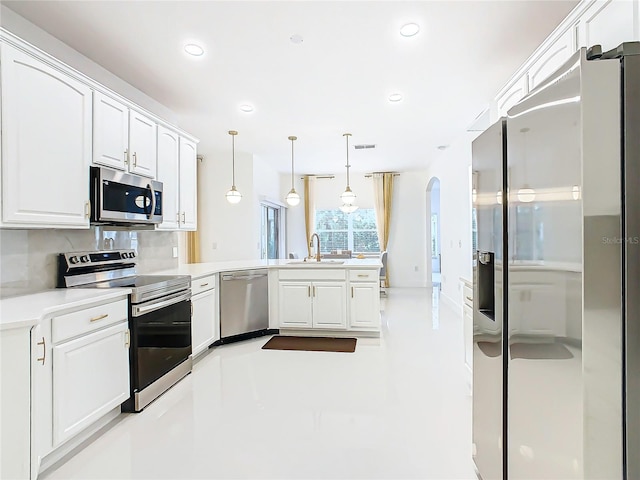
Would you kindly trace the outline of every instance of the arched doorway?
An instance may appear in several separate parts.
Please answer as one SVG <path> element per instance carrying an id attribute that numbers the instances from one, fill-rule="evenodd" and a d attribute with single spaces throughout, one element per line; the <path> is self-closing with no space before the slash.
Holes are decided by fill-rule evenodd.
<path id="1" fill-rule="evenodd" d="M 434 176 L 429 182 L 427 188 L 427 234 L 428 242 L 426 247 L 427 271 L 430 276 L 430 282 L 431 286 L 441 288 L 442 257 L 441 254 L 441 225 L 440 190 L 440 179 Z"/>

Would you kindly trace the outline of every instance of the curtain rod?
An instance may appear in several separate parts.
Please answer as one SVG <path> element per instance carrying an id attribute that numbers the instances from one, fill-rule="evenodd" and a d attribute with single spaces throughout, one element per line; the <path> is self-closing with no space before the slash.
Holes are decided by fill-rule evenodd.
<path id="1" fill-rule="evenodd" d="M 371 172 L 373 173 L 365 174 L 364 177 L 367 178 L 371 178 L 374 174 L 378 174 L 389 173 L 393 175 L 394 176 L 400 176 L 400 173 L 396 172 Z"/>

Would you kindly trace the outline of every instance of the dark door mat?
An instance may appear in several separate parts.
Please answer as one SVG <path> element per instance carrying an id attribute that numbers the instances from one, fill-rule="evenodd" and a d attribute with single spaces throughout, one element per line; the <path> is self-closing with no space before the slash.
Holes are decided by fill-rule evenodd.
<path id="1" fill-rule="evenodd" d="M 272 337 L 261 349 L 289 350 L 308 351 L 341 352 L 346 353 L 351 353 L 355 352 L 357 338 L 312 337 L 284 336 L 276 335 Z"/>
<path id="2" fill-rule="evenodd" d="M 560 359 L 569 359 L 574 358 L 574 355 L 563 345 L 559 343 L 515 343 L 510 346 L 511 359 L 539 359 L 543 360 Z"/>

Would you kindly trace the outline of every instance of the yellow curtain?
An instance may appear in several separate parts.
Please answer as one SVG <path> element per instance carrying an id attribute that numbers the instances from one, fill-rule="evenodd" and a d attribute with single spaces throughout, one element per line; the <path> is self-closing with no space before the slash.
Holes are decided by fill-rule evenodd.
<path id="1" fill-rule="evenodd" d="M 304 176 L 304 190 L 305 212 L 305 224 L 307 244 L 308 254 L 306 255 L 310 258 L 312 254 L 311 237 L 314 232 L 315 228 L 315 177 L 309 176 Z"/>
<path id="2" fill-rule="evenodd" d="M 199 236 L 197 231 L 190 231 L 186 233 L 185 239 L 186 255 L 186 263 L 199 263 L 200 259 Z"/>
<path id="3" fill-rule="evenodd" d="M 387 251 L 390 229 L 392 205 L 394 173 L 373 173 L 374 197 L 374 202 L 377 230 L 381 252 Z M 389 270 L 387 265 L 385 272 L 385 287 L 390 286 L 389 277 Z"/>

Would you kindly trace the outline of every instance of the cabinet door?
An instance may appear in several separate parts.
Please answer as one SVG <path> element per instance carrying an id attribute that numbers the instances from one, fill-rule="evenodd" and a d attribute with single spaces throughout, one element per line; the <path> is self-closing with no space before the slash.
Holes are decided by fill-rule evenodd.
<path id="1" fill-rule="evenodd" d="M 573 28 L 570 28 L 558 38 L 531 67 L 528 73 L 529 87 L 529 91 L 532 90 L 564 64 L 576 50 Z"/>
<path id="2" fill-rule="evenodd" d="M 192 320 L 192 352 L 194 356 L 206 350 L 215 340 L 216 333 L 215 322 L 215 290 L 209 290 L 192 297 L 192 304 L 193 311 Z"/>
<path id="3" fill-rule="evenodd" d="M 498 115 L 502 116 L 506 115 L 508 110 L 523 98 L 527 93 L 527 76 L 525 75 L 519 79 L 507 90 L 501 93 L 496 99 L 498 110 Z"/>
<path id="4" fill-rule="evenodd" d="M 141 175 L 153 178 L 156 178 L 157 150 L 157 128 L 156 123 L 147 117 L 135 111 L 130 110 L 129 152 L 130 156 L 129 163 L 129 171 Z"/>
<path id="5" fill-rule="evenodd" d="M 53 348 L 53 443 L 57 446 L 82 430 L 129 398 L 129 334 L 126 321 L 122 323 L 58 345 Z"/>
<path id="6" fill-rule="evenodd" d="M 180 202 L 181 228 L 184 230 L 196 230 L 197 226 L 197 169 L 196 144 L 183 138 L 180 138 L 180 190 Z"/>
<path id="7" fill-rule="evenodd" d="M 592 4 L 586 12 L 582 15 L 579 27 L 580 35 L 580 46 L 589 46 L 600 44 L 605 51 L 615 48 L 622 43 L 640 40 L 639 35 L 639 16 L 637 2 L 633 1 L 599 0 Z"/>
<path id="8" fill-rule="evenodd" d="M 177 230 L 179 226 L 178 194 L 179 190 L 179 138 L 178 134 L 162 126 L 158 126 L 157 173 L 157 179 L 163 183 L 163 192 L 162 196 L 163 208 L 163 223 L 157 227 L 160 229 Z"/>
<path id="9" fill-rule="evenodd" d="M 280 326 L 284 328 L 310 328 L 313 326 L 312 321 L 312 313 L 311 282 L 280 282 L 279 287 L 279 304 Z"/>
<path id="10" fill-rule="evenodd" d="M 2 221 L 6 224 L 39 226 L 88 227 L 89 170 L 92 148 L 91 91 L 89 87 L 40 61 L 6 44 L 2 44 L 1 94 L 2 106 Z"/>
<path id="11" fill-rule="evenodd" d="M 127 167 L 129 124 L 129 110 L 127 106 L 99 92 L 93 91 L 93 163 L 123 170 Z"/>
<path id="12" fill-rule="evenodd" d="M 342 329 L 346 328 L 346 286 L 344 282 L 320 282 L 312 284 L 313 308 L 313 328 Z"/>
<path id="13" fill-rule="evenodd" d="M 32 458 L 32 472 L 38 472 L 42 459 L 53 450 L 52 437 L 52 394 L 53 350 L 51 342 L 51 319 L 47 318 L 31 330 L 31 349 L 32 353 L 31 372 L 31 399 L 32 403 L 31 418 L 32 444 L 31 448 Z"/>
<path id="14" fill-rule="evenodd" d="M 350 298 L 350 320 L 349 324 L 352 329 L 380 329 L 379 286 L 375 283 L 352 283 L 350 286 L 351 293 Z"/>

